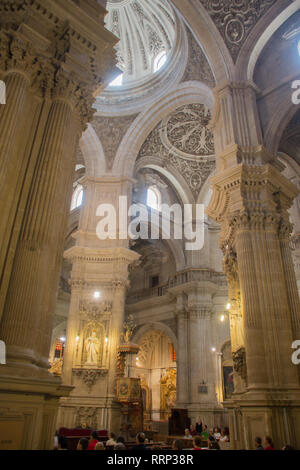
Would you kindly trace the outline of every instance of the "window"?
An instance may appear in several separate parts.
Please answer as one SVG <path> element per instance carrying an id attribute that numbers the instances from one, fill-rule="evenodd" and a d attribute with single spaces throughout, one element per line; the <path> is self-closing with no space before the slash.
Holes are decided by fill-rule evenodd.
<path id="1" fill-rule="evenodd" d="M 123 73 L 122 73 L 116 77 L 113 81 L 109 83 L 109 87 L 118 87 L 122 86 L 123 82 Z"/>
<path id="2" fill-rule="evenodd" d="M 161 196 L 160 192 L 157 188 L 152 186 L 153 187 L 149 187 L 147 194 L 147 206 L 148 206 L 153 209 L 158 210 L 160 210 L 161 206 Z"/>
<path id="3" fill-rule="evenodd" d="M 71 211 L 81 206 L 83 201 L 83 187 L 80 185 L 78 185 L 74 191 L 73 193 L 71 205 Z"/>
<path id="4" fill-rule="evenodd" d="M 156 56 L 154 60 L 154 64 L 153 69 L 154 73 L 158 71 L 163 67 L 167 60 L 167 56 L 166 52 L 163 51 Z"/>

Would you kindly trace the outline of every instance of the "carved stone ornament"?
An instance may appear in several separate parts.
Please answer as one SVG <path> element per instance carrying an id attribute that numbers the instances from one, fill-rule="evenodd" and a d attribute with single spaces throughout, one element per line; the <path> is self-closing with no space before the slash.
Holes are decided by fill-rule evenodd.
<path id="1" fill-rule="evenodd" d="M 97 408 L 89 407 L 79 407 L 76 409 L 75 426 L 78 427 L 93 429 L 97 429 Z"/>
<path id="2" fill-rule="evenodd" d="M 246 359 L 246 352 L 244 347 L 240 347 L 240 348 L 233 352 L 232 355 L 234 367 L 234 369 L 242 379 L 246 380 L 247 376 Z"/>
<path id="3" fill-rule="evenodd" d="M 111 302 L 93 302 L 81 301 L 79 307 L 79 311 L 81 318 L 87 321 L 94 321 L 98 320 L 100 316 L 106 315 L 110 315 L 111 314 L 112 304 Z"/>
<path id="4" fill-rule="evenodd" d="M 275 4 L 276 0 L 200 0 L 203 5 L 206 9 L 220 32 L 229 50 L 234 61 L 236 61 L 241 48 L 249 34 L 261 17 L 268 11 L 271 6 Z"/>
<path id="5" fill-rule="evenodd" d="M 98 379 L 107 375 L 108 371 L 107 369 L 86 369 L 83 368 L 79 369 L 73 369 L 74 375 L 78 377 L 81 377 L 83 381 L 88 387 L 90 389 L 93 387 Z"/>

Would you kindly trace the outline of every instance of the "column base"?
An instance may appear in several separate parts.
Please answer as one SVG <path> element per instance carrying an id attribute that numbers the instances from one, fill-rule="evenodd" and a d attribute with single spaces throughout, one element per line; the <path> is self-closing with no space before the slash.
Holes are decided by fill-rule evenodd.
<path id="1" fill-rule="evenodd" d="M 51 377 L 49 373 L 47 379 L 19 377 L 3 374 L 2 366 L 0 366 L 1 375 L 0 378 L 0 450 L 49 450 L 53 449 L 53 440 L 56 427 L 57 414 L 60 397 L 69 395 L 73 387 L 63 386 L 60 380 L 54 377 Z"/>
<path id="2" fill-rule="evenodd" d="M 64 427 L 71 429 L 78 427 L 85 426 L 92 430 L 106 430 L 114 432 L 117 436 L 119 435 L 123 418 L 121 411 L 121 407 L 119 403 L 115 401 L 112 397 L 107 399 L 105 398 L 82 396 L 83 397 L 74 396 L 60 399 L 60 402 L 57 421 L 57 429 Z"/>
<path id="3" fill-rule="evenodd" d="M 249 450 L 254 449 L 254 441 L 257 436 L 263 438 L 267 435 L 272 437 L 276 449 L 280 449 L 287 444 L 291 445 L 297 449 L 300 449 L 300 393 L 299 389 L 294 389 L 290 390 L 257 390 L 249 391 L 239 395 L 234 394 L 231 400 L 225 403 L 229 413 L 231 448 L 236 450 L 245 449 Z"/>

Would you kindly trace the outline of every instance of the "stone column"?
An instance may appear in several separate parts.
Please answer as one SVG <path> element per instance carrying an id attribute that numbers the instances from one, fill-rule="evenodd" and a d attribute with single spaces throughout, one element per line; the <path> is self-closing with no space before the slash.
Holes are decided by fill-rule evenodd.
<path id="1" fill-rule="evenodd" d="M 7 90 L 6 105 L 1 105 L 0 126 L 0 209 L 3 223 L 0 230 L 0 337 L 7 345 L 7 365 L 1 367 L 0 384 L 0 409 L 10 409 L 20 419 L 14 425 L 23 430 L 20 440 L 15 446 L 19 449 L 51 449 L 59 398 L 70 393 L 70 387 L 61 385 L 61 381 L 48 373 L 48 357 L 57 282 L 71 195 L 76 149 L 81 134 L 93 114 L 92 106 L 96 93 L 106 86 L 114 69 L 114 50 L 115 38 L 104 29 L 104 9 L 96 2 L 78 2 L 51 0 L 41 0 L 38 8 L 35 2 L 5 12 L 1 21 L 0 78 L 6 80 Z M 0 424 L 6 418 L 0 415 Z"/>
<path id="2" fill-rule="evenodd" d="M 75 387 L 71 397 L 62 399 L 58 424 L 76 426 L 81 418 L 83 397 L 85 409 L 94 416 L 96 426 L 101 426 L 103 413 L 107 418 L 107 427 L 119 433 L 121 422 L 120 406 L 116 401 L 116 387 L 117 353 L 123 330 L 126 291 L 128 284 L 128 266 L 139 258 L 138 254 L 128 249 L 128 239 L 119 239 L 120 228 L 117 222 L 117 238 L 113 239 L 100 240 L 96 233 L 97 224 L 102 219 L 96 215 L 99 204 L 111 204 L 115 208 L 118 221 L 119 196 L 128 196 L 128 204 L 131 199 L 132 181 L 120 178 L 98 178 L 86 176 L 82 181 L 85 193 L 78 231 L 75 235 L 76 245 L 64 254 L 72 263 L 72 274 L 71 278 L 72 290 L 67 332 L 67 340 L 64 358 L 63 377 L 64 383 Z M 100 345 L 98 361 L 93 365 L 86 363 L 84 348 L 86 333 L 93 326 Z"/>
<path id="3" fill-rule="evenodd" d="M 29 197 L 29 203 L 24 214 L 23 225 L 17 248 L 3 315 L 1 324 L 0 335 L 7 344 L 7 358 L 8 364 L 23 362 L 37 365 L 40 360 L 35 355 L 35 351 L 39 342 L 45 339 L 40 329 L 41 319 L 45 328 L 50 327 L 46 320 L 47 306 L 43 301 L 44 294 L 51 286 L 53 271 L 53 255 L 55 251 L 63 241 L 63 236 L 60 232 L 60 228 L 66 226 L 67 207 L 64 201 L 59 201 L 56 195 L 61 195 L 61 185 L 65 187 L 68 202 L 72 187 L 71 177 L 74 166 L 74 153 L 68 161 L 68 167 L 62 172 L 62 161 L 65 157 L 69 140 L 69 133 L 71 129 L 72 109 L 70 104 L 58 99 L 53 102 L 50 111 L 39 153 L 38 164 L 33 179 Z M 44 344 L 45 348 L 49 350 L 50 344 Z M 60 209 L 59 204 L 63 205 L 63 210 Z M 43 367 L 48 367 L 48 361 Z M 75 132 L 74 139 L 78 140 Z M 41 286 L 47 287 L 46 291 Z M 56 236 L 60 233 L 60 239 Z"/>
<path id="4" fill-rule="evenodd" d="M 185 409 L 189 401 L 189 388 L 190 378 L 189 374 L 188 353 L 188 328 L 187 330 L 188 321 L 187 314 L 183 304 L 180 308 L 180 304 L 177 309 L 177 327 L 178 349 L 176 353 L 177 373 L 176 395 L 177 399 L 176 398 L 177 407 L 180 408 Z"/>
<path id="5" fill-rule="evenodd" d="M 272 435 L 277 448 L 282 448 L 289 434 L 291 444 L 299 448 L 300 399 L 298 371 L 291 361 L 291 346 L 298 328 L 297 311 L 299 303 L 295 290 L 293 268 L 286 235 L 282 238 L 282 227 L 286 226 L 288 218 L 287 212 L 298 192 L 295 186 L 282 176 L 280 163 L 264 148 L 257 113 L 254 88 L 249 84 L 228 84 L 215 91 L 220 112 L 213 125 L 218 143 L 218 173 L 212 180 L 214 192 L 207 214 L 221 225 L 220 246 L 224 254 L 224 268 L 228 278 L 229 288 L 232 347 L 235 376 L 240 378 L 229 407 L 233 448 L 252 448 L 255 435 Z M 230 108 L 230 120 L 227 113 Z"/>

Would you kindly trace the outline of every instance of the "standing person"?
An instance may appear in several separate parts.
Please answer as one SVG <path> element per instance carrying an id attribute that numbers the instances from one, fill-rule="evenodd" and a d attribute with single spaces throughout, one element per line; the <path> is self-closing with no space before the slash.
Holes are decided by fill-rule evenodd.
<path id="1" fill-rule="evenodd" d="M 263 446 L 262 445 L 262 441 L 261 437 L 257 436 L 255 439 L 254 443 L 255 447 L 255 450 L 264 450 Z"/>
<path id="2" fill-rule="evenodd" d="M 265 436 L 264 441 L 264 450 L 275 450 L 275 448 L 271 437 L 269 436 Z"/>
<path id="3" fill-rule="evenodd" d="M 198 420 L 196 423 L 196 424 L 195 428 L 198 435 L 202 435 L 201 434 L 203 430 L 203 426 L 202 421 L 199 417 Z"/>
<path id="4" fill-rule="evenodd" d="M 190 427 L 190 432 L 191 436 L 196 436 L 197 434 L 196 430 L 195 429 L 194 425 L 191 424 Z"/>

